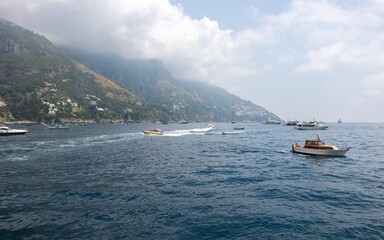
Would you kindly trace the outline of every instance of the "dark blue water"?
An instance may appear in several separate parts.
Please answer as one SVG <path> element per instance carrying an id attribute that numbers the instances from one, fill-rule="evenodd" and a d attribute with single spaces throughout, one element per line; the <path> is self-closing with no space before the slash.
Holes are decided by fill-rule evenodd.
<path id="1" fill-rule="evenodd" d="M 0 137 L 0 239 L 384 239 L 384 124 L 330 124 L 329 130 L 315 131 L 300 131 L 287 126 L 265 125 L 256 123 L 242 124 L 246 130 L 237 134 L 219 134 L 223 132 L 230 132 L 234 125 L 223 123 L 215 124 L 217 134 L 209 135 L 190 130 L 205 130 L 206 124 L 182 124 L 133 124 L 129 125 L 97 124 L 85 126 L 73 126 L 67 131 L 54 131 L 45 129 L 42 125 L 27 127 L 30 131 L 26 136 Z M 291 143 L 300 143 L 318 133 L 325 142 L 335 145 L 352 147 L 345 158 L 311 157 L 290 153 Z M 144 136 L 140 131 L 151 128 L 161 128 L 166 131 L 166 136 Z"/>

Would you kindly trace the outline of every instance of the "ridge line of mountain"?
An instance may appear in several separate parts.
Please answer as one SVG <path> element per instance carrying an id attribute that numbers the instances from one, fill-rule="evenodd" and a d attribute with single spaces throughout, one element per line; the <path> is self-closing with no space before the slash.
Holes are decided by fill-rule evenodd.
<path id="1" fill-rule="evenodd" d="M 279 119 L 277 116 L 263 108 L 229 93 L 221 88 L 198 82 L 188 82 L 175 79 L 167 69 L 157 60 L 143 60 L 125 59 L 115 54 L 95 54 L 68 47 L 58 48 L 46 38 L 29 30 L 1 18 L 0 21 L 0 120 L 30 120 L 48 122 L 58 120 L 77 121 L 81 120 L 104 121 L 178 121 L 182 120 L 203 122 L 214 121 L 263 121 L 268 118 Z"/>

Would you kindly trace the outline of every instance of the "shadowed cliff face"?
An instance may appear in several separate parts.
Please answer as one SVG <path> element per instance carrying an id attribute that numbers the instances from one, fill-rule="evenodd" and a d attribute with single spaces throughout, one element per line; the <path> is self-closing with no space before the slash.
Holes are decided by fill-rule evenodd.
<path id="1" fill-rule="evenodd" d="M 0 52 L 3 53 L 8 54 L 19 55 L 21 49 L 20 44 L 19 44 L 15 42 L 11 39 L 5 39 L 5 41 L 2 41 L 1 45 L 0 46 Z"/>

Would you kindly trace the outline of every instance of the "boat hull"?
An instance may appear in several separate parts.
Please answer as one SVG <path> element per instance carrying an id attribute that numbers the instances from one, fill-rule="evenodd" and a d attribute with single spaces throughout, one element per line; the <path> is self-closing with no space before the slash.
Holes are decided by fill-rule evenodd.
<path id="1" fill-rule="evenodd" d="M 336 150 L 327 150 L 311 149 L 300 147 L 293 145 L 292 148 L 292 152 L 297 153 L 309 155 L 328 156 L 345 156 L 346 152 L 351 148 L 340 149 Z"/>
<path id="2" fill-rule="evenodd" d="M 0 136 L 4 136 L 17 135 L 23 135 L 27 133 L 29 131 L 25 130 L 20 130 L 12 129 L 14 130 L 4 131 L 0 131 Z"/>
<path id="3" fill-rule="evenodd" d="M 323 130 L 328 128 L 328 126 L 317 126 L 311 127 L 299 126 L 295 126 L 295 129 L 300 130 Z"/>

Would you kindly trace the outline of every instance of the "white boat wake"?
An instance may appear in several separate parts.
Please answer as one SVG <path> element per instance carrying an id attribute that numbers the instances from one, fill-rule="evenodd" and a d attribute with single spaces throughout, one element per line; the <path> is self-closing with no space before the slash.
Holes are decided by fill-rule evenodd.
<path id="1" fill-rule="evenodd" d="M 172 137 L 178 136 L 195 135 L 205 135 L 205 134 L 213 129 L 213 127 L 206 127 L 208 128 L 203 128 L 187 129 L 175 130 L 169 131 L 165 131 L 163 136 L 174 136 Z"/>

